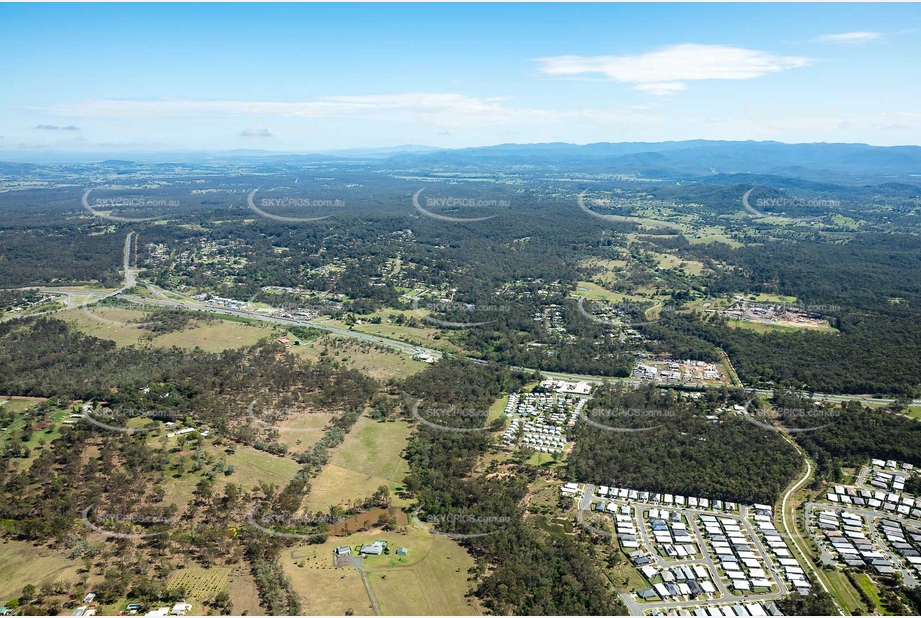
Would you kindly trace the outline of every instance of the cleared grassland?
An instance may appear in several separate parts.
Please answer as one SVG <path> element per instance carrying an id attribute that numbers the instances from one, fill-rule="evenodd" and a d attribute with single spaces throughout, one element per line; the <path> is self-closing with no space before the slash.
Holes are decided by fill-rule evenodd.
<path id="1" fill-rule="evenodd" d="M 355 425 L 343 443 L 336 450 L 330 463 L 350 470 L 400 483 L 408 472 L 408 463 L 400 456 L 407 443 L 412 430 L 409 424 L 404 421 L 380 422 L 363 416 Z"/>
<path id="2" fill-rule="evenodd" d="M 798 299 L 793 296 L 787 296 L 761 293 L 757 295 L 755 299 L 757 302 L 780 303 L 795 303 Z"/>
<path id="3" fill-rule="evenodd" d="M 52 424 L 44 429 L 34 431 L 27 442 L 21 442 L 22 445 L 30 450 L 30 455 L 26 458 L 18 458 L 13 460 L 13 467 L 19 470 L 27 470 L 37 458 L 41 455 L 45 448 L 49 445 L 61 435 L 61 431 L 66 431 L 68 427 L 61 422 L 67 419 L 70 410 L 55 410 L 48 421 Z"/>
<path id="4" fill-rule="evenodd" d="M 892 613 L 883 609 L 879 593 L 875 584 L 871 578 L 865 573 L 856 573 L 853 578 L 860 588 L 873 602 L 874 606 L 870 609 L 875 613 L 879 613 L 883 615 L 892 615 Z"/>
<path id="5" fill-rule="evenodd" d="M 608 290 L 594 283 L 585 281 L 578 281 L 574 295 L 583 297 L 588 300 L 600 300 L 602 299 L 614 302 L 620 302 L 627 298 L 626 295 Z"/>
<path id="6" fill-rule="evenodd" d="M 290 452 L 301 452 L 317 443 L 323 436 L 323 429 L 334 416 L 333 414 L 321 412 L 293 413 L 289 417 L 278 423 L 279 431 L 278 442 L 287 445 Z"/>
<path id="7" fill-rule="evenodd" d="M 378 599 L 382 613 L 386 615 L 482 615 L 482 610 L 476 602 L 465 598 L 469 588 L 467 571 L 475 565 L 473 559 L 454 541 L 446 537 L 421 532 L 433 540 L 426 555 L 417 563 L 404 566 L 398 564 L 391 566 L 367 566 L 366 570 L 371 587 Z M 391 581 L 391 576 L 397 573 L 413 573 L 415 578 Z M 410 597 L 410 591 L 418 587 L 422 595 Z"/>
<path id="8" fill-rule="evenodd" d="M 733 248 L 737 248 L 743 246 L 743 244 L 735 240 L 726 233 L 724 229 L 720 227 L 711 226 L 709 227 L 704 227 L 691 230 L 685 233 L 686 238 L 690 244 L 706 244 L 716 242 L 726 244 Z"/>
<path id="9" fill-rule="evenodd" d="M 615 283 L 619 278 L 619 272 L 627 266 L 628 262 L 625 260 L 619 260 L 596 258 L 593 257 L 582 260 L 578 265 L 584 268 L 602 269 L 601 271 L 593 275 L 594 278 L 600 280 L 605 283 Z"/>
<path id="10" fill-rule="evenodd" d="M 866 608 L 861 598 L 859 593 L 851 584 L 844 573 L 836 570 L 822 569 L 825 575 L 833 595 L 851 615 L 860 615 L 866 613 Z"/>
<path id="11" fill-rule="evenodd" d="M 509 395 L 503 395 L 492 404 L 489 409 L 486 421 L 485 421 L 487 425 L 500 418 L 506 421 L 504 426 L 508 426 L 508 417 L 506 417 L 504 411 L 509 399 Z"/>
<path id="12" fill-rule="evenodd" d="M 307 615 L 345 615 L 348 609 L 356 616 L 368 616 L 375 615 L 359 572 L 354 568 L 334 569 L 331 559 L 327 559 L 330 564 L 325 568 L 315 568 L 299 567 L 300 560 L 293 563 L 282 560 L 286 573 L 291 577 L 293 588 L 301 598 L 303 612 Z"/>
<path id="13" fill-rule="evenodd" d="M 205 440 L 202 448 L 216 462 L 223 459 L 228 466 L 234 466 L 235 470 L 231 475 L 219 474 L 215 477 L 214 494 L 222 493 L 225 486 L 229 483 L 241 485 L 248 490 L 264 482 L 282 487 L 293 479 L 299 468 L 297 462 L 289 458 L 277 456 L 245 446 L 237 445 L 235 453 L 231 454 Z M 168 470 L 169 479 L 163 485 L 165 493 L 162 503 L 167 505 L 172 503 L 183 509 L 191 500 L 196 486 L 201 477 L 200 472 L 191 472 L 192 460 L 192 449 L 188 445 L 182 452 L 171 454 L 171 462 L 176 462 L 181 456 L 185 462 L 184 471 L 178 479 L 172 464 Z M 151 437 L 147 444 L 152 447 L 159 447 L 161 438 Z M 176 447 L 177 438 L 171 438 L 167 440 L 167 449 Z"/>
<path id="14" fill-rule="evenodd" d="M 408 464 L 400 455 L 408 442 L 412 429 L 405 421 L 379 422 L 363 416 L 351 430 L 342 444 L 336 448 L 329 463 L 312 483 L 312 488 L 303 505 L 308 512 L 325 511 L 332 505 L 343 505 L 351 501 L 359 501 L 367 497 L 382 485 L 390 487 L 393 504 L 398 507 L 406 503 L 394 495 L 397 488 L 401 487 L 408 470 Z"/>
<path id="15" fill-rule="evenodd" d="M 67 558 L 64 552 L 43 547 L 36 547 L 28 543 L 12 540 L 3 540 L 0 544 L 0 605 L 11 598 L 17 598 L 25 585 L 32 584 L 38 587 L 45 582 L 64 581 L 74 582 L 78 580 L 78 571 L 82 568 L 81 563 Z"/>
<path id="16" fill-rule="evenodd" d="M 209 324 L 194 320 L 190 328 L 155 336 L 149 341 L 150 345 L 161 347 L 178 347 L 188 349 L 198 347 L 209 352 L 215 352 L 252 345 L 266 337 L 273 338 L 282 336 L 283 332 L 269 325 L 217 319 Z M 113 341 L 120 347 L 148 343 L 147 338 L 151 333 L 132 322 L 143 322 L 149 313 L 142 311 L 111 307 L 93 307 L 84 309 L 69 310 L 55 316 L 71 323 L 82 333 Z"/>
<path id="17" fill-rule="evenodd" d="M 39 457 L 44 449 L 43 442 L 46 446 L 59 437 L 62 429 L 61 421 L 65 419 L 69 411 L 65 410 L 56 410 L 44 421 L 52 423 L 47 427 L 33 431 L 28 441 L 19 443 L 30 450 L 30 456 L 26 458 L 16 458 L 11 460 L 11 467 L 19 471 L 27 470 L 35 459 Z M 5 445 L 20 431 L 26 427 L 28 418 L 20 415 L 46 399 L 31 397 L 2 397 L 0 401 L 0 411 L 13 413 L 17 415 L 6 431 L 0 432 L 0 449 L 6 449 Z M 28 424 L 34 427 L 34 418 Z"/>
<path id="18" fill-rule="evenodd" d="M 113 341 L 120 347 L 139 344 L 148 332 L 139 326 L 129 324 L 132 322 L 143 321 L 148 314 L 141 311 L 112 307 L 94 307 L 90 308 L 69 310 L 55 315 L 55 317 L 72 324 L 81 332 L 99 338 Z"/>
<path id="19" fill-rule="evenodd" d="M 704 268 L 703 262 L 691 260 L 686 260 L 674 255 L 668 254 L 660 254 L 654 254 L 659 260 L 659 267 L 664 268 L 679 270 L 680 265 L 684 264 L 683 270 L 688 273 L 694 275 L 700 275 Z"/>
<path id="20" fill-rule="evenodd" d="M 223 487 L 228 483 L 240 484 L 247 488 L 266 483 L 274 483 L 282 488 L 293 479 L 299 469 L 297 462 L 289 458 L 276 456 L 250 447 L 237 445 L 235 453 L 231 455 L 212 445 L 208 445 L 205 450 L 213 454 L 216 459 L 225 459 L 227 464 L 235 466 L 235 472 L 230 475 L 217 475 L 215 486 L 215 491 L 223 491 Z"/>
<path id="21" fill-rule="evenodd" d="M 217 352 L 252 345 L 266 337 L 274 337 L 276 332 L 272 327 L 260 325 L 222 320 L 218 320 L 209 324 L 202 324 L 189 329 L 165 334 L 154 338 L 153 345 L 168 347 L 174 346 L 190 349 L 197 347 L 208 352 Z"/>
<path id="22" fill-rule="evenodd" d="M 407 355 L 366 342 L 361 342 L 338 336 L 333 336 L 328 338 L 324 337 L 304 345 L 291 347 L 292 352 L 311 360 L 319 361 L 325 358 L 336 361 L 348 368 L 355 369 L 373 378 L 384 381 L 394 378 L 403 379 L 421 371 L 425 368 L 424 364 L 410 359 Z"/>
<path id="23" fill-rule="evenodd" d="M 332 537 L 324 543 L 283 552 L 279 559 L 285 571 L 291 578 L 295 588 L 305 600 L 306 612 L 311 615 L 344 613 L 345 608 L 351 608 L 357 616 L 373 613 L 358 571 L 353 568 L 334 569 L 333 564 L 333 548 L 347 544 L 356 553 L 361 544 L 382 540 L 389 543 L 391 554 L 363 558 L 366 576 L 384 615 L 481 615 L 482 611 L 475 600 L 468 600 L 465 596 L 468 591 L 467 572 L 474 564 L 473 560 L 460 545 L 447 537 L 431 534 L 412 525 L 396 532 L 368 531 L 341 537 Z M 398 547 L 408 547 L 408 556 L 396 556 L 395 552 Z"/>
<path id="24" fill-rule="evenodd" d="M 261 605 L 259 599 L 259 594 L 253 578 L 246 567 L 232 571 L 230 576 L 229 583 L 230 598 L 233 604 L 232 611 L 234 615 L 248 615 L 259 616 L 266 615 L 266 611 Z"/>
<path id="25" fill-rule="evenodd" d="M 18 413 L 23 412 L 46 400 L 45 398 L 35 397 L 18 397 L 14 396 L 10 397 L 5 396 L 0 398 L 0 408 L 4 411 Z"/>
<path id="26" fill-rule="evenodd" d="M 326 512 L 331 505 L 344 505 L 351 501 L 358 502 L 371 495 L 380 485 L 386 485 L 392 489 L 400 485 L 387 479 L 358 472 L 332 464 L 327 464 L 318 477 L 311 482 L 312 488 L 305 501 L 304 506 L 307 512 L 313 513 L 317 511 Z M 400 500 L 393 496 L 393 503 L 398 504 Z"/>

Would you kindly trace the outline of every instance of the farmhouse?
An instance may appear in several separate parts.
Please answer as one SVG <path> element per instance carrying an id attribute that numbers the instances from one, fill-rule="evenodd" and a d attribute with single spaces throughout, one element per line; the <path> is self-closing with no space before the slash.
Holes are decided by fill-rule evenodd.
<path id="1" fill-rule="evenodd" d="M 179 602 L 173 606 L 170 614 L 174 616 L 185 616 L 192 609 L 192 605 L 188 603 L 184 602 Z"/>
<path id="2" fill-rule="evenodd" d="M 386 547 L 386 542 L 378 540 L 371 544 L 367 544 L 363 545 L 360 549 L 359 554 L 363 556 L 366 555 L 381 555 Z"/>

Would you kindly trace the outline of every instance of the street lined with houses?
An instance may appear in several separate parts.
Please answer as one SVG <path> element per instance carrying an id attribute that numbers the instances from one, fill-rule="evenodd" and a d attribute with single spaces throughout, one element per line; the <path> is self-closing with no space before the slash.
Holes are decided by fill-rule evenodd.
<path id="1" fill-rule="evenodd" d="M 654 614 L 671 610 L 733 611 L 732 615 L 780 615 L 774 602 L 795 591 L 808 595 L 811 585 L 805 577 L 805 571 L 773 524 L 773 508 L 768 505 L 741 505 L 720 500 L 593 485 L 568 483 L 560 491 L 578 502 L 578 519 L 581 525 L 592 532 L 609 537 L 620 546 L 649 584 L 648 588 L 620 595 L 632 615 Z M 713 613 L 696 615 L 726 615 Z M 603 519 L 600 524 L 593 516 Z"/>

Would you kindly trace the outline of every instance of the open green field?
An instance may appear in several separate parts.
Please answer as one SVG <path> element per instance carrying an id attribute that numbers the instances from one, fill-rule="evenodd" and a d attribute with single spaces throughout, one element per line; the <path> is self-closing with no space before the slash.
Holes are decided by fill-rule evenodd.
<path id="1" fill-rule="evenodd" d="M 621 222 L 627 222 L 639 224 L 645 233 L 666 230 L 682 230 L 682 225 L 649 217 L 620 215 L 596 213 L 599 217 L 610 221 Z"/>
<path id="2" fill-rule="evenodd" d="M 11 467 L 20 471 L 27 470 L 33 461 L 39 457 L 47 444 L 58 438 L 63 427 L 62 422 L 70 412 L 69 408 L 52 412 L 50 416 L 46 416 L 43 421 L 51 424 L 46 428 L 34 430 L 27 441 L 19 443 L 24 447 L 30 450 L 29 457 L 11 459 Z M 42 398 L 24 397 L 5 397 L 0 399 L 0 411 L 7 412 L 13 412 L 16 416 L 12 423 L 4 431 L 0 431 L 0 449 L 5 450 L 6 444 L 28 425 L 35 428 L 35 420 L 26 418 L 22 414 L 39 403 L 46 400 Z M 19 440 L 18 435 L 15 439 Z"/>
<path id="3" fill-rule="evenodd" d="M 408 442 L 412 429 L 406 421 L 379 422 L 363 416 L 355 425 L 343 443 L 336 450 L 331 460 L 332 464 L 354 471 L 377 477 L 400 484 L 408 471 L 408 463 L 402 457 L 402 452 Z"/>
<path id="4" fill-rule="evenodd" d="M 833 595 L 851 615 L 861 615 L 866 612 L 866 608 L 861 598 L 859 593 L 851 584 L 848 580 L 846 575 L 840 571 L 828 569 L 823 569 Z"/>
<path id="5" fill-rule="evenodd" d="M 89 308 L 69 310 L 56 315 L 60 319 L 72 324 L 81 332 L 99 338 L 113 341 L 120 347 L 138 344 L 148 331 L 135 325 L 125 323 L 143 320 L 147 314 L 142 311 L 125 309 L 118 307 L 93 307 Z"/>
<path id="6" fill-rule="evenodd" d="M 269 326 L 250 323 L 243 323 L 219 319 L 212 323 L 199 325 L 192 328 L 165 334 L 154 338 L 153 344 L 164 347 L 173 346 L 190 349 L 198 347 L 207 352 L 220 352 L 226 350 L 253 345 L 265 337 L 273 338 L 281 336 L 281 332 Z"/>
<path id="7" fill-rule="evenodd" d="M 269 325 L 221 319 L 208 323 L 194 321 L 190 328 L 153 337 L 149 344 L 162 347 L 177 347 L 189 349 L 197 347 L 209 352 L 218 352 L 230 349 L 253 345 L 263 338 L 281 337 L 285 332 Z M 114 341 L 119 347 L 146 343 L 151 332 L 130 323 L 144 320 L 148 313 L 143 311 L 113 307 L 91 307 L 91 308 L 71 310 L 58 314 L 59 318 L 73 324 L 79 331 L 100 338 Z"/>
<path id="8" fill-rule="evenodd" d="M 682 308 L 699 312 L 714 311 L 722 311 L 729 308 L 732 305 L 734 301 L 726 298 L 701 298 L 683 303 Z"/>
<path id="9" fill-rule="evenodd" d="M 785 296 L 781 295 L 761 293 L 755 296 L 755 302 L 774 303 L 795 303 L 798 299 L 793 296 Z"/>
<path id="10" fill-rule="evenodd" d="M 44 583 L 58 581 L 76 582 L 79 577 L 79 571 L 82 567 L 81 562 L 67 558 L 65 550 L 55 550 L 44 547 L 36 547 L 26 542 L 3 539 L 0 543 L 0 606 L 19 595 L 26 584 L 39 586 Z"/>
<path id="11" fill-rule="evenodd" d="M 401 487 L 408 470 L 408 464 L 401 456 L 412 430 L 403 420 L 383 423 L 363 417 L 356 424 L 343 443 L 337 447 L 330 462 L 312 483 L 312 489 L 305 502 L 305 507 L 309 512 L 326 511 L 330 505 L 343 505 L 351 501 L 359 501 L 369 496 L 382 485 L 390 487 L 393 504 L 400 506 L 402 501 L 394 495 L 396 488 Z"/>
<path id="12" fill-rule="evenodd" d="M 535 466 L 549 469 L 558 467 L 564 465 L 567 457 L 566 451 L 562 453 L 557 454 L 557 459 L 555 462 L 551 453 L 546 453 L 536 452 L 528 459 L 527 464 Z"/>
<path id="13" fill-rule="evenodd" d="M 222 493 L 225 486 L 229 483 L 241 485 L 248 490 L 263 483 L 284 487 L 293 479 L 299 469 L 297 462 L 290 458 L 273 455 L 247 446 L 236 445 L 234 454 L 229 453 L 223 448 L 211 444 L 206 438 L 203 442 L 202 449 L 214 462 L 205 468 L 210 469 L 217 461 L 224 460 L 227 465 L 236 468 L 232 474 L 217 474 L 213 488 L 215 494 Z M 180 453 L 171 453 L 170 458 L 171 464 L 168 471 L 170 477 L 163 485 L 165 492 L 163 504 L 167 505 L 173 503 L 183 509 L 192 499 L 196 485 L 201 477 L 201 472 L 192 472 L 192 445 L 187 445 Z M 163 438 L 151 436 L 147 443 L 150 447 L 159 447 Z M 178 438 L 166 438 L 166 448 L 171 449 L 177 445 Z M 184 463 L 183 471 L 179 477 L 173 465 L 181 459 Z"/>
<path id="14" fill-rule="evenodd" d="M 325 358 L 335 361 L 348 368 L 357 370 L 373 378 L 384 381 L 391 379 L 404 379 L 424 369 L 425 365 L 417 361 L 411 360 L 408 355 L 368 342 L 360 341 L 338 336 L 332 336 L 319 339 L 300 346 L 291 347 L 292 351 L 313 361 L 319 361 Z"/>
<path id="15" fill-rule="evenodd" d="M 613 292 L 593 283 L 585 281 L 578 281 L 574 295 L 583 297 L 588 300 L 598 300 L 602 299 L 614 302 L 622 302 L 627 296 L 621 293 Z"/>
<path id="16" fill-rule="evenodd" d="M 744 245 L 725 233 L 725 231 L 722 227 L 710 226 L 696 229 L 685 232 L 685 236 L 690 244 L 706 244 L 715 242 L 719 242 L 727 245 L 733 248 L 737 248 Z"/>
<path id="17" fill-rule="evenodd" d="M 67 429 L 68 425 L 63 425 L 62 421 L 66 419 L 71 410 L 57 410 L 53 412 L 48 420 L 52 425 L 40 431 L 34 431 L 27 442 L 22 442 L 22 445 L 31 450 L 28 458 L 16 459 L 15 467 L 21 470 L 27 470 L 35 460 L 40 456 L 44 449 L 45 445 L 49 445 L 61 435 L 61 431 Z"/>
<path id="18" fill-rule="evenodd" d="M 497 419 L 501 419 L 505 420 L 505 426 L 508 426 L 508 417 L 506 417 L 504 411 L 509 399 L 509 395 L 503 395 L 490 406 L 485 423 L 488 425 Z"/>
<path id="19" fill-rule="evenodd" d="M 700 275 L 705 267 L 702 262 L 691 260 L 685 260 L 675 255 L 656 253 L 655 255 L 659 261 L 659 267 L 675 270 L 682 270 L 687 273 L 693 275 Z"/>
<path id="20" fill-rule="evenodd" d="M 358 502 L 371 495 L 382 485 L 387 485 L 392 490 L 401 484 L 388 479 L 351 470 L 332 464 L 327 464 L 319 475 L 311 482 L 312 488 L 304 503 L 304 507 L 308 512 L 327 511 L 330 505 L 344 505 L 351 501 Z M 394 503 L 401 502 L 393 496 Z"/>
<path id="21" fill-rule="evenodd" d="M 301 413 L 294 412 L 289 417 L 278 423 L 279 430 L 278 442 L 287 445 L 290 452 L 302 452 L 317 443 L 323 437 L 325 425 L 335 416 L 331 413 L 310 411 Z"/>
<path id="22" fill-rule="evenodd" d="M 351 567 L 337 569 L 333 567 L 333 548 L 348 545 L 355 555 L 361 544 L 383 539 L 390 547 L 390 555 L 366 557 L 363 562 L 367 579 L 384 615 L 481 615 L 482 611 L 476 602 L 465 597 L 468 591 L 467 572 L 474 564 L 473 560 L 459 544 L 447 537 L 430 534 L 418 527 L 410 525 L 398 531 L 386 532 L 373 530 L 342 537 L 331 537 L 325 543 L 287 550 L 278 559 L 304 601 L 307 613 L 334 615 L 350 608 L 359 616 L 373 613 L 358 571 Z M 405 556 L 395 556 L 395 549 L 405 546 L 410 552 Z M 314 582 L 324 582 L 322 587 Z"/>
<path id="23" fill-rule="evenodd" d="M 622 550 L 618 550 L 620 554 L 621 561 L 606 571 L 609 579 L 616 590 L 620 592 L 625 591 L 631 592 L 645 588 L 651 585 L 646 579 L 631 563 L 627 555 Z"/>
<path id="24" fill-rule="evenodd" d="M 875 613 L 886 615 L 892 615 L 892 613 L 883 608 L 876 585 L 870 577 L 865 573 L 855 573 L 854 579 L 862 591 L 866 594 L 868 598 L 872 599 L 874 606 L 870 609 Z"/>
<path id="25" fill-rule="evenodd" d="M 288 561 L 283 556 L 280 560 L 284 566 L 286 574 L 291 578 L 293 588 L 301 598 L 302 610 L 305 615 L 345 615 L 349 609 L 355 616 L 371 616 L 375 615 L 359 572 L 352 568 L 337 569 L 333 567 L 331 558 L 325 557 L 329 564 L 324 567 L 313 566 L 310 568 L 297 566 L 305 559 Z M 286 557 L 298 551 L 302 553 L 307 550 L 285 551 Z"/>
<path id="26" fill-rule="evenodd" d="M 45 401 L 45 398 L 31 397 L 20 397 L 16 396 L 10 397 L 5 396 L 0 398 L 0 408 L 2 411 L 18 413 L 23 412 L 34 406 L 36 404 Z"/>
<path id="27" fill-rule="evenodd" d="M 247 446 L 237 445 L 235 453 L 230 455 L 216 447 L 209 445 L 205 450 L 214 454 L 217 459 L 225 459 L 227 464 L 235 466 L 235 472 L 230 475 L 219 475 L 215 484 L 215 490 L 222 490 L 223 486 L 231 482 L 242 485 L 247 488 L 259 485 L 264 482 L 284 487 L 293 479 L 300 467 L 297 462 L 289 458 L 276 456 Z"/>

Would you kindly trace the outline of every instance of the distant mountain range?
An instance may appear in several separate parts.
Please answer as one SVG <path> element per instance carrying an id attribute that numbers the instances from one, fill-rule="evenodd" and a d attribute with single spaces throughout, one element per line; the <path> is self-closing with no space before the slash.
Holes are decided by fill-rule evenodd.
<path id="1" fill-rule="evenodd" d="M 547 171 L 619 174 L 652 179 L 683 180 L 701 180 L 746 174 L 808 179 L 812 181 L 857 184 L 895 181 L 921 183 L 921 146 L 878 147 L 861 144 L 833 143 L 788 144 L 777 142 L 691 140 L 687 141 L 651 143 L 635 142 L 578 145 L 566 143 L 512 144 L 460 149 L 443 149 L 413 145 L 296 154 L 257 150 L 241 150 L 218 152 L 133 153 L 85 154 L 61 153 L 56 161 L 54 153 L 0 153 L 0 161 L 25 161 L 38 163 L 99 161 L 116 157 L 141 162 L 216 162 L 246 159 L 290 164 L 302 161 L 361 159 L 387 167 L 435 167 L 462 170 L 494 170 L 521 167 Z"/>
<path id="2" fill-rule="evenodd" d="M 603 172 L 669 179 L 701 179 L 710 176 L 742 174 L 760 174 L 825 181 L 876 182 L 883 180 L 915 180 L 921 182 L 921 146 L 877 147 L 861 144 L 826 143 L 794 144 L 749 141 L 741 142 L 694 140 L 678 142 L 644 143 L 597 143 L 582 146 L 564 143 L 535 144 L 531 145 L 513 144 L 395 156 L 390 160 L 412 162 L 419 164 L 479 167 L 520 165 L 549 166 L 595 173 Z"/>

